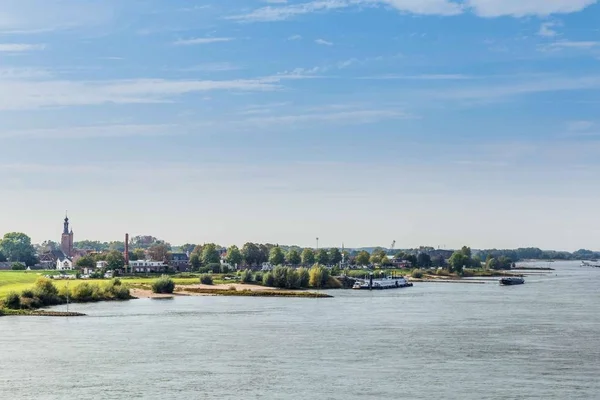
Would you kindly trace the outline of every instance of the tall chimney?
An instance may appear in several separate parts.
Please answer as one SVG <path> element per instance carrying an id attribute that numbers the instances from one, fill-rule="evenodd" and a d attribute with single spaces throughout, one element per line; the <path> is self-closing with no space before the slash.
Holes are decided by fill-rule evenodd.
<path id="1" fill-rule="evenodd" d="M 125 270 L 127 273 L 127 269 L 129 266 L 129 235 L 127 232 L 125 235 L 125 252 L 124 256 L 125 260 Z"/>

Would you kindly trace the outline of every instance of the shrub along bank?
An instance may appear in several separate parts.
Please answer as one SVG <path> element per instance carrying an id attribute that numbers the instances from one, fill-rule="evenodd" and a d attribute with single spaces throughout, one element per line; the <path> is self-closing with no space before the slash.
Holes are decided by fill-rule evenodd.
<path id="1" fill-rule="evenodd" d="M 342 287 L 341 283 L 335 278 L 331 276 L 328 269 L 319 265 L 316 265 L 309 269 L 303 268 L 296 269 L 291 267 L 276 266 L 272 271 L 266 273 L 258 272 L 254 275 L 248 270 L 242 271 L 241 276 L 242 283 L 256 283 L 265 286 L 286 289 L 305 289 L 309 288 L 322 289 L 332 289 Z"/>
<path id="2" fill-rule="evenodd" d="M 31 310 L 49 306 L 64 304 L 68 301 L 75 303 L 79 303 L 118 300 L 126 300 L 132 298 L 128 287 L 122 284 L 119 279 L 115 279 L 102 283 L 81 283 L 70 288 L 65 285 L 59 290 L 50 279 L 43 277 L 39 277 L 31 289 L 27 289 L 20 293 L 14 292 L 8 294 L 0 304 L 0 309 L 4 308 L 15 310 Z"/>

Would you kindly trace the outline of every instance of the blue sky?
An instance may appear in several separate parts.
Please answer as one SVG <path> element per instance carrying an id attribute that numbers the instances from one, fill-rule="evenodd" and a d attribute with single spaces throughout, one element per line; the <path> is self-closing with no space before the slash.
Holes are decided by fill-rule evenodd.
<path id="1" fill-rule="evenodd" d="M 600 156 L 600 27 L 600 4 L 595 0 L 367 0 L 264 1 L 56 0 L 3 0 L 0 9 L 0 185 L 0 231 L 24 230 L 36 241 L 59 238 L 64 210 L 69 209 L 77 239 L 117 240 L 124 234 L 151 234 L 176 243 L 213 241 L 226 245 L 253 241 L 313 245 L 318 235 L 323 246 L 389 245 L 395 239 L 401 248 L 421 245 L 491 247 L 535 246 L 560 249 L 597 248 L 600 229 L 594 218 L 597 208 Z"/>

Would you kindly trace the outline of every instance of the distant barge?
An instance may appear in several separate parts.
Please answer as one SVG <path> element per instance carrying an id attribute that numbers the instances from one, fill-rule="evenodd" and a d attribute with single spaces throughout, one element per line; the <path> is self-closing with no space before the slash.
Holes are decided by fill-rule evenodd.
<path id="1" fill-rule="evenodd" d="M 378 290 L 411 287 L 414 285 L 407 281 L 404 277 L 400 277 L 396 278 L 390 276 L 382 279 L 375 279 L 371 276 L 368 280 L 359 280 L 353 285 L 353 289 L 358 290 Z"/>
<path id="2" fill-rule="evenodd" d="M 518 277 L 505 277 L 500 279 L 500 285 L 507 286 L 524 284 L 525 282 L 526 281 L 522 278 Z"/>

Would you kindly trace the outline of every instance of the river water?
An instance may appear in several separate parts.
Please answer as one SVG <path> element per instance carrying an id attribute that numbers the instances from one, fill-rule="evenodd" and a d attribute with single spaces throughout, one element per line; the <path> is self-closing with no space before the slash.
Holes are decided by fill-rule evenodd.
<path id="1" fill-rule="evenodd" d="M 144 300 L 71 306 L 73 310 L 88 313 L 86 318 L 0 317 L 0 399 L 416 399 L 600 399 L 600 269 L 578 267 L 577 263 L 555 263 L 552 274 L 527 276 L 525 286 L 501 287 L 496 282 L 485 284 L 421 283 L 411 288 L 377 292 L 333 291 L 334 299 L 202 297 L 179 297 L 172 300 Z"/>

